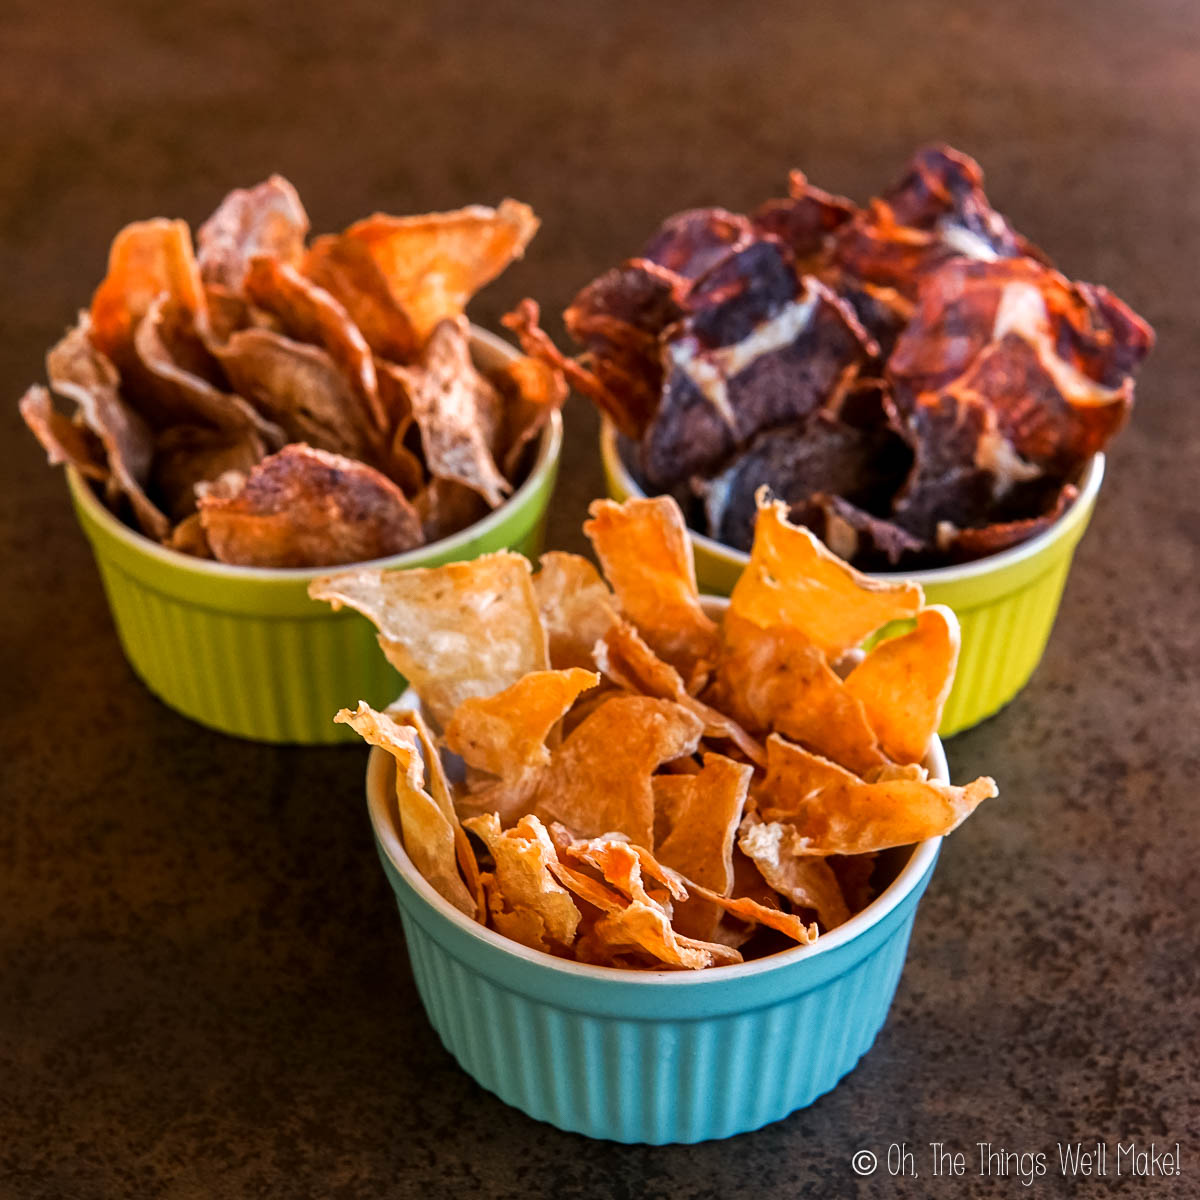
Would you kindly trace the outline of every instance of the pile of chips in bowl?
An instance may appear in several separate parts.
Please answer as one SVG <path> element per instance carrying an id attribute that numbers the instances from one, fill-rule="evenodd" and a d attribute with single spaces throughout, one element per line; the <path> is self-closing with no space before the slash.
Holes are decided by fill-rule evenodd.
<path id="1" fill-rule="evenodd" d="M 420 710 L 379 712 L 362 703 L 337 717 L 395 758 L 396 816 L 405 851 L 434 889 L 464 914 L 531 948 L 576 961 L 635 970 L 716 968 L 814 941 L 871 903 L 879 852 L 948 833 L 997 790 L 989 777 L 958 787 L 930 778 L 923 764 L 957 665 L 958 627 L 952 611 L 925 604 L 918 584 L 869 580 L 837 558 L 765 494 L 760 495 L 751 561 L 722 615 L 711 617 L 698 594 L 683 514 L 671 498 L 594 502 L 586 529 L 608 582 L 586 558 L 555 551 L 544 555 L 536 575 L 525 558 L 506 551 L 463 563 L 397 572 L 361 567 L 314 580 L 310 595 L 363 613 L 378 627 L 383 651 L 421 698 Z"/>
<path id="2" fill-rule="evenodd" d="M 751 548 L 757 489 L 764 484 L 841 556 L 868 570 L 927 568 L 977 558 L 1022 542 L 1054 522 L 1074 500 L 1082 469 L 1124 423 L 1133 401 L 1133 373 L 1154 342 L 1148 325 L 1104 287 L 1071 282 L 990 206 L 976 162 L 943 145 L 918 151 L 900 181 L 864 208 L 814 187 L 800 172 L 792 172 L 788 198 L 769 200 L 748 216 L 713 208 L 685 211 L 667 219 L 639 254 L 585 286 L 563 315 L 568 330 L 585 351 L 576 359 L 565 358 L 538 327 L 538 306 L 527 300 L 506 319 L 530 352 L 564 369 L 575 389 L 589 396 L 620 430 L 626 463 L 645 492 L 675 495 L 695 529 L 742 551 Z"/>
<path id="3" fill-rule="evenodd" d="M 378 214 L 308 242 L 309 220 L 293 185 L 276 175 L 256 187 L 232 192 L 198 231 L 196 249 L 186 222 L 162 219 L 135 222 L 121 231 L 112 244 L 107 275 L 78 322 L 46 357 L 50 389 L 36 385 L 22 398 L 20 411 L 54 463 L 70 463 L 103 491 L 111 507 L 148 537 L 181 551 L 231 564 L 270 567 L 319 567 L 394 555 L 459 531 L 501 504 L 527 468 L 537 436 L 566 394 L 560 374 L 540 361 L 519 357 L 486 375 L 474 365 L 464 307 L 474 293 L 523 253 L 539 224 L 531 209 L 516 201 L 406 218 Z M 76 406 L 71 416 L 57 408 L 52 392 Z"/>

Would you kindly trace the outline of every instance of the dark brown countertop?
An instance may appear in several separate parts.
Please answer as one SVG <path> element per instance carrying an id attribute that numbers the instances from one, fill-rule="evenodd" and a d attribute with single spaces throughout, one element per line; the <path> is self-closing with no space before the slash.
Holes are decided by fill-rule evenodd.
<path id="1" fill-rule="evenodd" d="M 121 4 L 8 4 L 0 92 L 0 372 L 12 405 L 4 410 L 2 801 L 0 805 L 0 1197 L 660 1196 L 1022 1195 L 1115 1193 L 1128 1179 L 1064 1181 L 1052 1154 L 1057 1140 L 1181 1144 L 1184 1172 L 1138 1194 L 1200 1195 L 1197 740 L 1198 351 L 1200 16 L 1188 2 L 797 4 L 563 4 Z M 727 1143 L 656 1149 L 593 1143 L 532 1122 L 477 1088 L 444 1053 L 417 1002 L 392 899 L 374 856 L 362 799 L 364 750 L 255 747 L 207 732 L 160 706 L 127 669 L 64 487 L 15 418 L 15 399 L 41 372 L 41 356 L 99 280 L 110 236 L 126 221 L 159 213 L 201 220 L 228 188 L 281 170 L 297 183 L 318 229 L 334 228 L 376 208 L 403 213 L 516 196 L 532 202 L 545 223 L 528 256 L 472 307 L 485 325 L 526 292 L 555 314 L 580 284 L 633 249 L 664 213 L 703 202 L 742 208 L 781 190 L 789 166 L 861 200 L 897 170 L 915 144 L 941 136 L 981 158 L 995 203 L 1075 276 L 1106 283 L 1155 324 L 1161 341 L 1142 376 L 1134 421 L 1115 446 L 1094 523 L 1080 549 L 1049 651 L 1028 689 L 1007 711 L 948 746 L 955 776 L 994 773 L 1003 792 L 948 842 L 918 919 L 897 1003 L 872 1052 L 834 1093 L 780 1124 Z M 592 412 L 575 402 L 550 544 L 578 549 L 586 502 L 601 490 Z M 1051 1155 L 1050 1174 L 1034 1186 L 972 1174 L 977 1142 Z M 854 1178 L 852 1152 L 914 1146 L 920 1181 Z M 928 1142 L 967 1152 L 967 1179 L 928 1179 Z"/>

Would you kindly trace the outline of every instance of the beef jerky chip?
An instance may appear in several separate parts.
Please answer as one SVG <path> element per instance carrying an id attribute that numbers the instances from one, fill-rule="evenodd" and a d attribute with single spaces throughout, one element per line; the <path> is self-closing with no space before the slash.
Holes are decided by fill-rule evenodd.
<path id="1" fill-rule="evenodd" d="M 697 279 L 732 252 L 742 249 L 754 239 L 754 229 L 746 217 L 717 208 L 699 208 L 679 213 L 665 220 L 643 249 L 641 257 L 687 279 Z"/>

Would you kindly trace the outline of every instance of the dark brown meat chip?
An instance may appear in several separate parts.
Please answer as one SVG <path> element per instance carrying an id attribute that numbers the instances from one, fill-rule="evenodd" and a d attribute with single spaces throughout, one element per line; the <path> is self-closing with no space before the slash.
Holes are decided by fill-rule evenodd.
<path id="1" fill-rule="evenodd" d="M 1075 484 L 1067 483 L 1060 487 L 1051 506 L 1039 515 L 1006 521 L 997 520 L 980 528 L 958 529 L 945 525 L 939 528 L 937 537 L 938 547 L 954 561 L 968 561 L 1011 548 L 1043 532 L 1059 520 L 1067 511 L 1079 495 Z"/>
<path id="2" fill-rule="evenodd" d="M 701 208 L 684 211 L 666 219 L 642 250 L 642 257 L 688 279 L 696 279 L 729 254 L 748 245 L 756 236 L 751 222 L 744 216 L 718 208 Z"/>
<path id="3" fill-rule="evenodd" d="M 838 495 L 816 494 L 803 504 L 793 506 L 789 513 L 791 522 L 805 525 L 821 538 L 829 548 L 847 561 L 854 561 L 860 570 L 894 570 L 903 564 L 913 570 L 920 562 L 926 545 L 892 521 L 861 509 Z"/>
<path id="4" fill-rule="evenodd" d="M 1134 372 L 1154 342 L 1150 328 L 1106 289 L 1067 280 L 991 206 L 976 161 L 942 144 L 918 149 L 898 182 L 861 209 L 791 173 L 788 199 L 767 200 L 749 218 L 717 208 L 693 209 L 667 219 L 641 254 L 583 289 L 565 315 L 566 327 L 585 353 L 567 360 L 536 325 L 536 308 L 525 306 L 508 319 L 528 352 L 559 369 L 618 426 L 622 458 L 642 490 L 675 497 L 696 527 L 741 548 L 750 544 L 755 488 L 765 483 L 788 504 L 789 512 L 862 570 L 921 569 L 1010 546 L 1058 519 L 1088 460 L 1121 428 L 1132 406 Z"/>
<path id="5" fill-rule="evenodd" d="M 858 212 L 857 206 L 847 199 L 824 191 L 811 185 L 802 171 L 794 170 L 789 174 L 789 198 L 768 200 L 751 215 L 753 228 L 760 233 L 773 235 L 790 248 L 798 261 L 803 263 L 820 255 L 825 250 L 830 235 Z"/>
<path id="6" fill-rule="evenodd" d="M 903 440 L 883 423 L 865 429 L 846 424 L 820 411 L 802 423 L 789 428 L 769 429 L 759 434 L 728 468 L 703 486 L 710 535 L 745 552 L 752 544 L 757 508 L 755 493 L 765 483 L 775 497 L 791 505 L 794 515 L 802 513 L 818 494 L 845 497 L 857 506 L 887 509 L 890 499 L 909 472 L 913 455 Z"/>
<path id="7" fill-rule="evenodd" d="M 215 489 L 199 499 L 200 518 L 212 553 L 221 562 L 262 567 L 315 567 L 365 561 L 400 553 L 423 543 L 419 516 L 396 486 L 378 472 L 360 462 L 297 443 L 260 462 L 232 495 L 217 494 L 224 489 Z"/>
<path id="8" fill-rule="evenodd" d="M 869 356 L 869 340 L 848 307 L 814 278 L 806 276 L 800 297 L 782 305 L 755 305 L 768 314 L 757 326 L 747 326 L 740 316 L 725 327 L 746 329 L 742 340 L 709 348 L 693 331 L 696 314 L 664 337 L 664 353 L 669 369 L 659 407 L 642 441 L 640 469 L 653 488 L 664 489 L 687 477 L 708 472 L 763 429 L 793 423 L 809 415 L 846 387 Z M 718 306 L 732 305 L 732 300 L 718 300 Z"/>
<path id="9" fill-rule="evenodd" d="M 1023 256 L 1042 258 L 1041 252 L 1014 232 L 1002 216 L 993 210 L 983 190 L 983 174 L 975 160 L 945 146 L 935 145 L 918 150 L 901 181 L 838 230 L 834 255 L 840 266 L 858 280 L 894 288 L 910 298 L 914 296 L 923 276 L 946 262 L 960 258 L 987 262 Z"/>

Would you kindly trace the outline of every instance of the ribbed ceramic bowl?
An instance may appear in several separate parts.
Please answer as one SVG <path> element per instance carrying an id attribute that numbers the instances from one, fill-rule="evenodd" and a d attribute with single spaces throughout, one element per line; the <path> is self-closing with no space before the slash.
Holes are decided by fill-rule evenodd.
<path id="1" fill-rule="evenodd" d="M 380 859 L 397 900 L 416 984 L 430 1022 L 455 1060 L 484 1088 L 538 1120 L 595 1138 L 658 1144 L 726 1138 L 778 1120 L 832 1089 L 869 1049 L 884 1022 L 900 978 L 917 906 L 933 872 L 941 838 L 885 853 L 880 866 L 895 878 L 870 906 L 810 947 L 800 947 L 740 965 L 697 972 L 633 972 L 574 963 L 532 950 L 479 925 L 448 904 L 420 875 L 405 852 L 398 832 L 393 760 L 378 748 L 370 756 L 367 779 L 368 807 Z M 948 779 L 945 755 L 936 737 L 925 761 L 933 777 Z"/>
<path id="2" fill-rule="evenodd" d="M 76 514 L 92 546 L 121 644 L 134 671 L 161 700 L 186 716 L 225 733 L 261 741 L 316 744 L 355 739 L 353 732 L 332 722 L 337 709 L 362 698 L 381 706 L 393 698 L 404 683 L 380 653 L 372 624 L 348 610 L 337 613 L 306 594 L 311 579 L 341 568 L 265 569 L 202 561 L 158 545 L 115 518 L 77 472 L 67 472 Z M 562 422 L 556 413 L 545 432 L 528 478 L 508 501 L 481 521 L 451 537 L 370 564 L 389 569 L 430 566 L 510 547 L 532 557 L 540 553 L 548 503 L 555 483 L 562 441 Z M 484 331 L 472 329 L 472 351 L 485 370 L 517 354 L 509 345 Z"/>
<path id="3" fill-rule="evenodd" d="M 939 733 L 945 738 L 971 727 L 995 713 L 1017 696 L 1037 668 L 1050 636 L 1076 547 L 1089 523 L 1105 471 L 1105 455 L 1096 454 L 1085 469 L 1075 503 L 1050 529 L 1022 544 L 983 559 L 956 566 L 901 573 L 921 584 L 928 602 L 952 607 L 961 624 L 961 649 L 955 684 L 944 709 Z M 703 591 L 729 595 L 749 560 L 748 554 L 691 531 L 698 583 Z M 601 452 L 609 495 L 618 501 L 645 494 L 622 462 L 615 428 L 606 420 L 601 433 Z"/>

